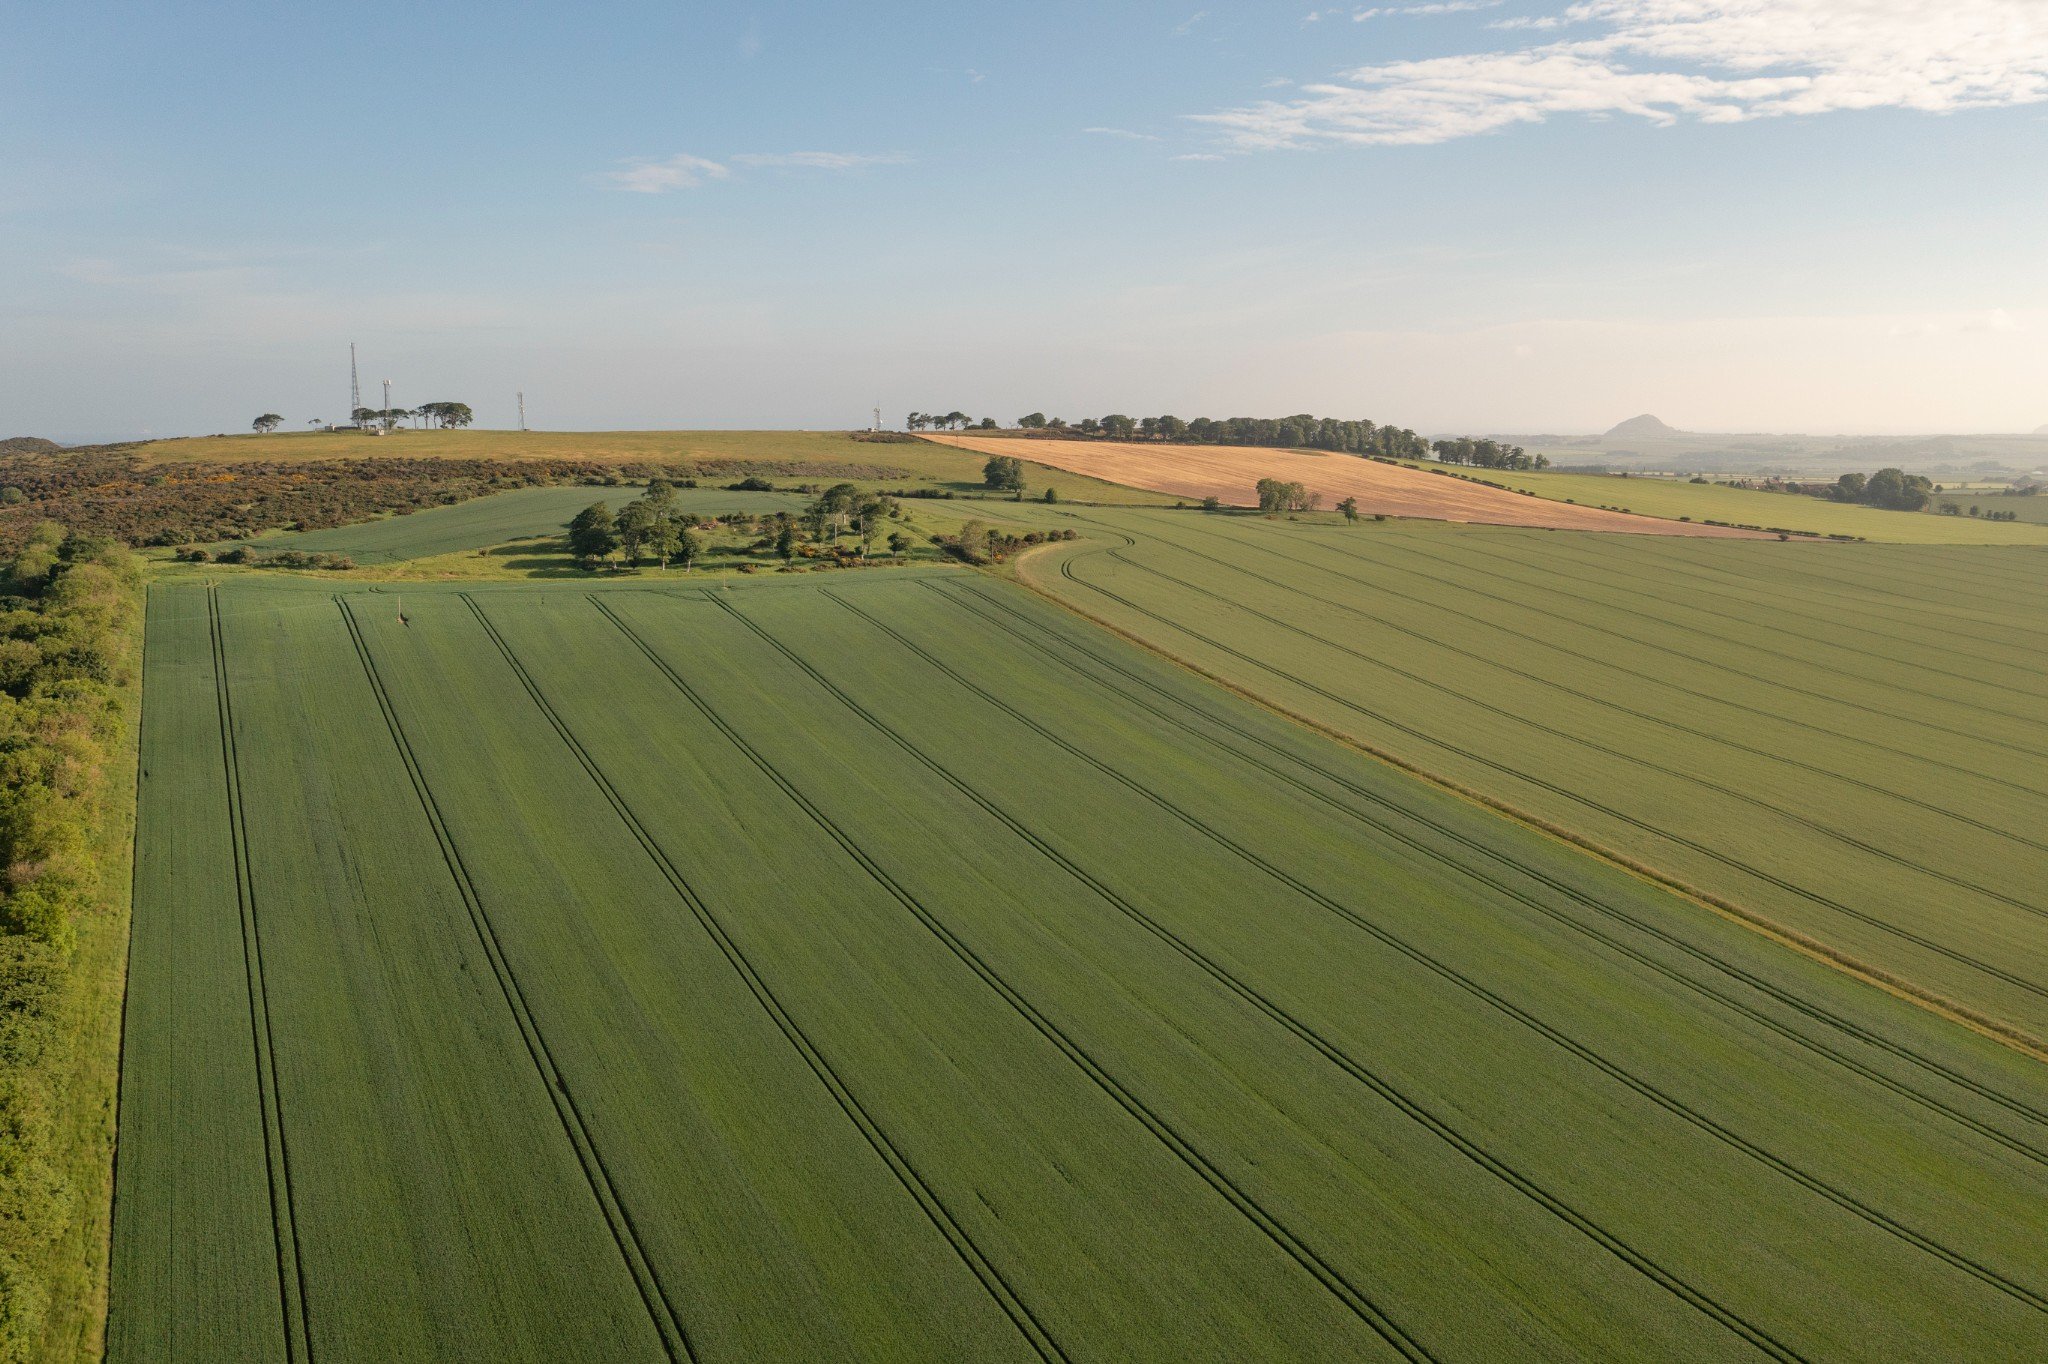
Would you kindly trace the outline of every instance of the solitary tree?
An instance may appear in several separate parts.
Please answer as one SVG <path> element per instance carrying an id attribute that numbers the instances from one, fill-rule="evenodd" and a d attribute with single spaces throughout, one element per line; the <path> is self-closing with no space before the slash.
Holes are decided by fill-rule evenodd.
<path id="1" fill-rule="evenodd" d="M 1344 517 L 1347 522 L 1354 523 L 1359 519 L 1358 503 L 1356 497 L 1347 497 L 1337 504 L 1337 509 Z"/>
<path id="2" fill-rule="evenodd" d="M 1043 412 L 1034 412 L 1018 418 L 1018 427 L 1025 429 L 1043 429 L 1047 424 L 1047 420 Z"/>
<path id="3" fill-rule="evenodd" d="M 576 515 L 570 524 L 569 541 L 572 554 L 589 567 L 594 567 L 618 550 L 620 544 L 615 516 L 604 502 L 597 502 Z"/>
<path id="4" fill-rule="evenodd" d="M 253 430 L 260 434 L 271 432 L 282 423 L 283 419 L 279 414 L 267 412 L 254 419 L 252 423 Z"/>
<path id="5" fill-rule="evenodd" d="M 989 458 L 985 463 L 983 472 L 985 485 L 992 489 L 1007 491 L 1021 491 L 1024 484 L 1023 464 L 1016 457 L 997 455 Z"/>

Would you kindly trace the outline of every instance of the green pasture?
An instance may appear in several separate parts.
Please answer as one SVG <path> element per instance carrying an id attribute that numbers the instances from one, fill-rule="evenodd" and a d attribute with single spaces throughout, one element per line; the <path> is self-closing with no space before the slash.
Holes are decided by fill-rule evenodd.
<path id="1" fill-rule="evenodd" d="M 1504 529 L 1087 511 L 1088 540 L 1044 551 L 1025 571 L 1048 592 L 1254 694 L 1695 886 L 1947 998 L 2041 1036 L 2048 1034 L 2048 752 L 2048 551 L 2018 548 L 1716 542 Z"/>
<path id="2" fill-rule="evenodd" d="M 480 583 L 387 590 L 284 577 L 158 584 L 150 598 L 134 939 L 109 1359 L 790 1359 L 2031 1359 L 2048 1350 L 2048 1088 L 2039 1064 L 1238 698 L 1007 583 L 965 571 L 911 568 L 702 585 Z M 1055 582 L 1104 611 L 1088 581 L 1300 673 L 1381 704 L 1400 636 L 1331 605 L 1283 609 L 1255 595 L 1268 549 L 1402 587 L 1484 566 L 1506 593 L 1517 555 L 1594 555 L 1572 578 L 1625 569 L 1588 537 L 1469 537 L 1089 512 L 1126 558 L 1089 546 Z M 1339 663 L 1265 617 L 1323 630 L 1362 656 Z M 1815 592 L 1857 593 L 1857 563 L 1816 565 Z M 1776 561 L 1718 568 L 1725 602 Z M 1464 743 L 1497 743 L 1461 710 Z"/>
<path id="3" fill-rule="evenodd" d="M 1898 512 L 1798 495 L 1693 483 L 1679 479 L 1539 471 L 1521 472 L 1415 463 L 1409 467 L 1454 472 L 1549 499 L 1672 519 L 1684 518 L 1820 535 L 1849 535 L 1880 543 L 1947 545 L 2048 545 L 2048 525 L 1996 524 L 1973 519 Z M 2017 505 L 2022 499 L 1990 499 Z"/>

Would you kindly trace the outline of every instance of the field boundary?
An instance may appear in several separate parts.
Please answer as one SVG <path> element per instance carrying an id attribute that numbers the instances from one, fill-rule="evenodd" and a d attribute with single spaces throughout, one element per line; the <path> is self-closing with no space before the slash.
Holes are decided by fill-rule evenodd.
<path id="1" fill-rule="evenodd" d="M 614 1183 L 587 1124 L 525 998 L 489 916 L 422 771 L 352 609 L 343 593 L 334 596 L 385 722 L 500 987 L 503 996 L 586 1179 L 666 1353 L 672 1361 L 697 1358 L 685 1327 L 640 1239 L 636 1225 Z"/>
<path id="2" fill-rule="evenodd" d="M 1681 897 L 1811 959 L 2044 1064 L 2048 1064 L 2048 1043 L 2019 1027 L 1948 998 L 1824 942 L 1526 810 L 1287 707 L 1047 590 L 1027 576 L 1021 557 L 1007 577 L 1040 598 L 1274 714 L 1474 804 L 1487 808 Z"/>

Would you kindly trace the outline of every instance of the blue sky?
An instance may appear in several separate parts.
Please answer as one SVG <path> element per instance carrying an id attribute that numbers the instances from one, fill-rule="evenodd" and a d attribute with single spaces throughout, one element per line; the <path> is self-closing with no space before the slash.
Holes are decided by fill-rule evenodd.
<path id="1" fill-rule="evenodd" d="M 450 397 L 505 425 L 520 386 L 539 427 L 848 426 L 869 408 L 1022 412 L 1333 413 L 1443 430 L 1586 430 L 1646 409 L 1695 430 L 2029 430 L 2048 419 L 2048 4 L 2026 0 L 1419 0 L 1310 10 L 1303 3 L 461 6 L 208 4 L 14 7 L 0 74 L 0 434 L 233 431 L 267 408 L 294 422 L 342 415 L 349 340 L 401 404 Z"/>

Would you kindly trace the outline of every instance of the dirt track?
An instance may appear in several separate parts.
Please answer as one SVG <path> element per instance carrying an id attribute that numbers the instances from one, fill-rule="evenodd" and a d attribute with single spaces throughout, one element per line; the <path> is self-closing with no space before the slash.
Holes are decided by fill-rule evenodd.
<path id="1" fill-rule="evenodd" d="M 1253 485 L 1263 477 L 1297 482 L 1322 495 L 1326 509 L 1346 497 L 1357 497 L 1361 513 L 1476 523 L 1673 536 L 1764 538 L 1759 533 L 1600 510 L 1520 494 L 1485 485 L 1348 455 L 1247 447 L 1137 444 L 1069 440 L 933 435 L 926 439 L 979 453 L 1008 455 L 1078 474 L 1196 500 L 1214 496 L 1227 505 L 1254 506 Z"/>

